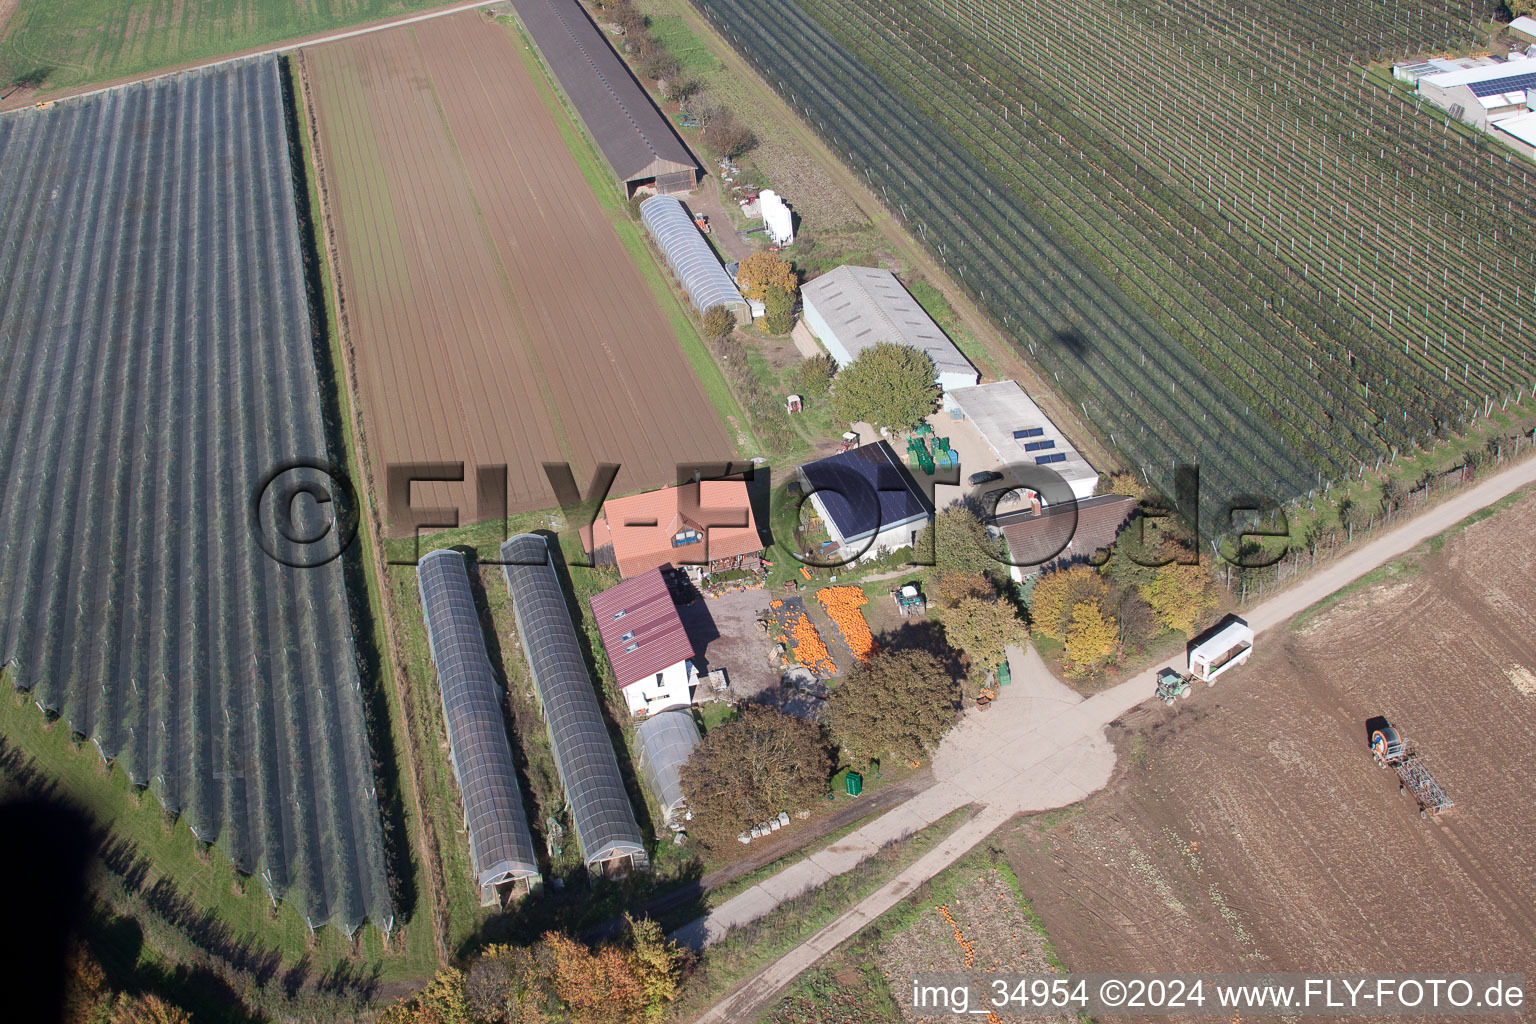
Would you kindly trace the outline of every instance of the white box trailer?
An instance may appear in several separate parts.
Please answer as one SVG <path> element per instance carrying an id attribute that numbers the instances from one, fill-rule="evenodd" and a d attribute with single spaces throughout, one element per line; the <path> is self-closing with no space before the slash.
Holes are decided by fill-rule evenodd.
<path id="1" fill-rule="evenodd" d="M 1191 650 L 1189 654 L 1189 671 L 1192 676 L 1211 684 L 1222 674 L 1231 668 L 1246 662 L 1251 654 L 1254 637 L 1253 631 L 1243 620 L 1235 619 L 1212 636 Z"/>

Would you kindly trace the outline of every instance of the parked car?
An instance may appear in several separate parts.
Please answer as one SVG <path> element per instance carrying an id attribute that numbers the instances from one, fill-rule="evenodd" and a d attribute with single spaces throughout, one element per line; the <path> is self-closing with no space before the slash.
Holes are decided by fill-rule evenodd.
<path id="1" fill-rule="evenodd" d="M 1003 479 L 1003 474 L 995 471 L 983 471 L 972 474 L 969 478 L 969 483 L 973 486 L 978 486 Z"/>

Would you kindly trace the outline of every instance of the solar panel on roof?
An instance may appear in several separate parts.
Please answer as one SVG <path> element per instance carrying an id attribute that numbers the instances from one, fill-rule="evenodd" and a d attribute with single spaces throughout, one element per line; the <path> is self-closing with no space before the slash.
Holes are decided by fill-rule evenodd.
<path id="1" fill-rule="evenodd" d="M 801 466 L 801 473 L 846 541 L 857 541 L 904 522 L 932 514 L 932 506 L 905 469 L 897 460 L 888 442 L 882 441 Z"/>
<path id="2" fill-rule="evenodd" d="M 1470 83 L 1469 88 L 1478 98 L 1536 88 L 1536 72 L 1532 72 L 1478 82 Z"/>
<path id="3" fill-rule="evenodd" d="M 1066 461 L 1067 457 L 1065 453 L 1057 452 L 1059 453 L 1050 454 L 1043 456 L 1037 456 L 1035 460 L 1037 464 L 1043 465 Z"/>
<path id="4" fill-rule="evenodd" d="M 1055 444 L 1055 440 L 1043 440 L 1026 443 L 1025 448 L 1026 452 L 1030 452 L 1054 448 Z"/>
<path id="5" fill-rule="evenodd" d="M 1015 430 L 1012 436 L 1016 439 L 1022 439 L 1032 437 L 1037 437 L 1043 435 L 1044 431 L 1043 427 L 1033 427 Z"/>

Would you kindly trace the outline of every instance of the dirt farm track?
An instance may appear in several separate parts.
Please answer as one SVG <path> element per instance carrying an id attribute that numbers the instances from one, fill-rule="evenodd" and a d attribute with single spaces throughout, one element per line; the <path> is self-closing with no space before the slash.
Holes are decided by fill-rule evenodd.
<path id="1" fill-rule="evenodd" d="M 1027 822 L 1008 845 L 1013 865 L 1072 971 L 1234 971 L 1469 970 L 1536 972 L 1536 803 L 1531 796 L 1536 767 L 1536 535 L 1530 528 L 1536 497 L 1529 493 L 1514 506 L 1449 537 L 1439 551 L 1420 550 L 1402 569 L 1269 642 L 1250 665 L 1168 710 L 1155 703 L 1129 715 L 1120 729 L 1123 775 L 1079 815 L 1046 828 Z M 1380 713 L 1416 743 L 1456 806 L 1439 818 L 1421 818 L 1412 799 L 1398 794 L 1395 775 L 1376 768 L 1366 749 L 1365 720 Z"/>
<path id="2" fill-rule="evenodd" d="M 729 459 L 733 453 L 724 427 L 703 393 L 666 318 L 594 196 L 526 69 L 511 30 L 470 12 L 303 50 L 319 132 L 375 485 L 383 489 L 385 464 L 463 461 L 470 484 L 417 488 L 414 505 L 460 507 L 462 522 L 474 518 L 473 467 L 507 465 L 510 510 L 523 511 L 556 504 L 540 463 L 569 460 L 582 487 L 598 462 L 621 463 L 615 494 L 673 481 L 679 461 Z"/>

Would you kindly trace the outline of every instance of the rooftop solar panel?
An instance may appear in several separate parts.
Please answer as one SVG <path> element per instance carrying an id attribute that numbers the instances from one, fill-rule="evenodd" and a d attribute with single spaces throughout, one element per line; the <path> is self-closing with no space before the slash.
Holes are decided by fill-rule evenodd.
<path id="1" fill-rule="evenodd" d="M 884 440 L 801 466 L 800 470 L 808 493 L 815 490 L 822 505 L 846 543 L 857 542 L 901 524 L 929 517 L 933 514 L 933 505 L 898 459 L 888 442 Z"/>
<path id="2" fill-rule="evenodd" d="M 1536 72 L 1532 72 L 1470 83 L 1469 88 L 1478 98 L 1536 88 Z"/>

